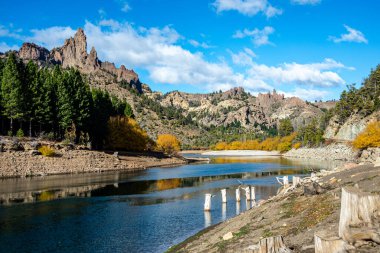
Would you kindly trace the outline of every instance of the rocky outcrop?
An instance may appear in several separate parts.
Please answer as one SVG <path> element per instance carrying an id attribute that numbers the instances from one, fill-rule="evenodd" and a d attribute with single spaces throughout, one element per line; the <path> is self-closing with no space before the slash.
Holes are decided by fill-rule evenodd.
<path id="1" fill-rule="evenodd" d="M 33 43 L 24 43 L 20 49 L 18 53 L 18 56 L 26 61 L 32 60 L 37 61 L 48 61 L 50 52 L 45 48 L 37 45 Z"/>
<path id="2" fill-rule="evenodd" d="M 101 62 L 98 58 L 96 49 L 93 46 L 89 54 L 87 52 L 87 39 L 83 29 L 79 28 L 73 38 L 66 39 L 62 47 L 55 48 L 50 51 L 47 49 L 32 43 L 24 43 L 18 52 L 18 56 L 25 61 L 32 60 L 37 61 L 40 65 L 55 64 L 60 64 L 63 68 L 74 67 L 87 74 L 93 74 L 96 72 L 104 72 L 115 76 L 118 82 L 125 81 L 134 85 L 140 91 L 142 90 L 138 75 L 132 70 L 127 69 L 123 64 L 118 69 L 113 63 L 105 62 Z"/>
<path id="3" fill-rule="evenodd" d="M 334 139 L 339 140 L 350 141 L 354 140 L 357 135 L 364 130 L 368 123 L 373 121 L 380 120 L 380 110 L 364 118 L 358 114 L 352 115 L 342 126 L 338 121 L 336 117 L 333 117 L 330 121 L 328 127 L 326 128 L 324 138 L 329 139 Z"/>

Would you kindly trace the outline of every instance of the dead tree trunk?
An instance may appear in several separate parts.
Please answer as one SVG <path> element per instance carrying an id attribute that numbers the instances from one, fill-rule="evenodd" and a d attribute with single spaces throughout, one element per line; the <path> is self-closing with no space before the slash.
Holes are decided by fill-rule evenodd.
<path id="1" fill-rule="evenodd" d="M 339 235 L 343 240 L 353 244 L 358 241 L 367 240 L 371 240 L 380 244 L 380 230 L 378 221 L 376 222 L 380 215 L 380 195 L 362 192 L 357 187 L 346 187 L 342 189 L 341 208 L 339 226 Z"/>

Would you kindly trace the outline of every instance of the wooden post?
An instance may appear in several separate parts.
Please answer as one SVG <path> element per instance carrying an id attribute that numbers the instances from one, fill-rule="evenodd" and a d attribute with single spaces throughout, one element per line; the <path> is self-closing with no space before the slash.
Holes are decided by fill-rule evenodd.
<path id="1" fill-rule="evenodd" d="M 288 188 L 289 186 L 289 180 L 288 176 L 283 176 L 283 182 L 284 188 Z"/>
<path id="2" fill-rule="evenodd" d="M 301 178 L 296 176 L 293 176 L 293 180 L 292 185 L 295 189 L 298 185 L 302 184 L 301 183 Z"/>
<path id="3" fill-rule="evenodd" d="M 227 189 L 223 189 L 221 190 L 222 198 L 222 203 L 227 203 L 226 190 Z"/>
<path id="4" fill-rule="evenodd" d="M 342 190 L 341 207 L 339 225 L 339 235 L 343 240 L 352 244 L 358 241 L 367 240 L 371 240 L 380 244 L 380 236 L 373 228 L 377 225 L 373 222 L 375 216 L 380 214 L 380 195 L 363 192 L 355 187 L 344 187 Z"/>
<path id="5" fill-rule="evenodd" d="M 244 188 L 246 189 L 245 190 L 246 200 L 251 200 L 251 198 L 250 187 L 248 186 Z"/>
<path id="6" fill-rule="evenodd" d="M 241 198 L 240 197 L 240 188 L 237 188 L 236 191 L 236 201 L 239 202 L 240 202 Z"/>
<path id="7" fill-rule="evenodd" d="M 210 211 L 211 209 L 211 199 L 212 195 L 210 194 L 205 194 L 205 200 L 204 207 L 204 211 Z"/>
<path id="8" fill-rule="evenodd" d="M 314 237 L 315 247 L 315 253 L 329 253 L 346 252 L 349 246 L 341 239 L 329 231 L 323 231 L 315 233 Z"/>

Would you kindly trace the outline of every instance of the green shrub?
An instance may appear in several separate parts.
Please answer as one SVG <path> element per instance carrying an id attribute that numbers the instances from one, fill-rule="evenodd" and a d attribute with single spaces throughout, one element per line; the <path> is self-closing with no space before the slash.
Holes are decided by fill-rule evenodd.
<path id="1" fill-rule="evenodd" d="M 22 129 L 21 128 L 17 130 L 19 131 L 16 132 L 16 136 L 19 137 L 24 137 L 24 133 Z"/>
<path id="2" fill-rule="evenodd" d="M 51 157 L 55 156 L 55 152 L 54 149 L 51 148 L 47 146 L 41 146 L 38 150 L 43 156 L 47 157 Z"/>

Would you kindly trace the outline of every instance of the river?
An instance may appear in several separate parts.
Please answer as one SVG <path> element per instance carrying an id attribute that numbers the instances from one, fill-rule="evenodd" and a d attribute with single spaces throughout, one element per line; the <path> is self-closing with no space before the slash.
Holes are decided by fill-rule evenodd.
<path id="1" fill-rule="evenodd" d="M 153 168 L 142 172 L 131 174 L 120 172 L 115 172 L 75 175 L 66 175 L 31 178 L 5 179 L 0 181 L 0 252 L 163 252 L 173 245 L 178 243 L 206 227 L 221 222 L 238 214 L 248 208 L 242 193 L 242 203 L 235 202 L 235 190 L 241 183 L 255 186 L 257 200 L 265 199 L 276 194 L 279 187 L 275 177 L 279 175 L 307 175 L 310 169 L 324 169 L 337 165 L 317 162 L 291 160 L 280 158 L 214 157 L 209 164 L 196 164 L 167 168 Z M 213 193 L 211 212 L 203 212 L 203 206 L 205 193 Z M 220 190 L 227 187 L 228 204 L 222 205 Z"/>

